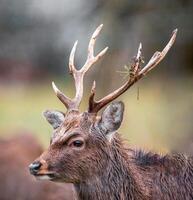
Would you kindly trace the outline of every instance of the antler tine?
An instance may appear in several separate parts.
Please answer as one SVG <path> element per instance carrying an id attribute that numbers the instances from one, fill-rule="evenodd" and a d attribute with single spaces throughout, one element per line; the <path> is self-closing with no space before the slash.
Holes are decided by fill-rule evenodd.
<path id="1" fill-rule="evenodd" d="M 74 58 L 77 46 L 78 42 L 78 39 L 74 44 L 70 54 L 69 61 L 69 70 L 71 75 L 73 72 L 73 71 L 77 71 L 76 70 L 74 63 Z"/>
<path id="2" fill-rule="evenodd" d="M 157 65 L 166 55 L 174 43 L 176 38 L 177 32 L 179 30 L 175 29 L 172 33 L 172 35 L 168 43 L 162 51 L 162 52 L 157 51 L 157 52 L 154 53 L 154 54 L 147 64 L 140 72 L 140 74 L 144 74 L 145 75 L 147 73 Z"/>
<path id="3" fill-rule="evenodd" d="M 102 23 L 94 32 L 90 40 L 88 47 L 88 54 L 87 59 L 83 67 L 79 70 L 77 70 L 74 63 L 74 59 L 78 41 L 75 42 L 71 51 L 69 59 L 69 69 L 71 76 L 72 74 L 75 82 L 76 93 L 74 98 L 72 99 L 71 99 L 66 96 L 58 89 L 54 83 L 53 81 L 52 85 L 54 90 L 57 96 L 60 100 L 66 107 L 66 108 L 70 110 L 74 109 L 78 109 L 79 106 L 83 95 L 83 81 L 85 73 L 87 72 L 89 68 L 101 58 L 106 52 L 108 48 L 109 47 L 107 47 L 100 52 L 97 56 L 94 56 L 94 47 L 97 37 L 99 34 L 103 26 Z"/>
<path id="4" fill-rule="evenodd" d="M 85 64 L 80 71 L 83 73 L 84 73 L 105 54 L 108 49 L 108 47 L 107 47 L 100 52 L 97 56 L 94 56 L 94 48 L 96 40 L 98 36 L 102 29 L 103 25 L 102 23 L 94 32 L 90 40 L 88 47 L 88 54 L 87 59 L 85 63 Z"/>
<path id="5" fill-rule="evenodd" d="M 138 49 L 137 55 L 135 59 L 135 63 L 134 67 L 133 71 L 134 69 L 134 73 L 135 73 L 139 70 L 140 66 L 141 59 L 142 49 L 142 43 L 140 43 Z"/>
<path id="6" fill-rule="evenodd" d="M 56 95 L 60 100 L 66 107 L 68 110 L 70 108 L 72 103 L 70 99 L 61 92 L 57 87 L 54 82 L 52 82 L 52 86 L 54 91 Z"/>
<path id="7" fill-rule="evenodd" d="M 131 69 L 134 74 L 130 75 L 127 81 L 119 88 L 113 92 L 101 99 L 102 100 L 96 101 L 94 100 L 95 92 L 95 85 L 94 87 L 94 91 L 93 88 L 89 99 L 89 105 L 88 112 L 92 113 L 96 113 L 103 107 L 118 97 L 127 90 L 136 82 L 144 76 L 151 70 L 158 65 L 160 61 L 164 58 L 174 43 L 176 38 L 177 33 L 177 29 L 176 28 L 173 32 L 171 37 L 169 41 L 165 47 L 161 52 L 156 52 L 152 57 L 144 68 L 140 70 L 141 54 L 142 45 L 140 44 L 139 46 L 137 55 L 135 59 L 134 64 Z"/>

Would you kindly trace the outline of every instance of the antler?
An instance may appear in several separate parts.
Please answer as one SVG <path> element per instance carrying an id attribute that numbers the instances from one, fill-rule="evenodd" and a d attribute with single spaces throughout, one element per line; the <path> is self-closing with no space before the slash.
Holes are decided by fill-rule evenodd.
<path id="1" fill-rule="evenodd" d="M 88 112 L 92 113 L 96 113 L 103 107 L 118 97 L 127 90 L 136 82 L 144 76 L 151 70 L 157 66 L 160 62 L 166 55 L 172 46 L 175 41 L 177 33 L 177 29 L 176 28 L 173 32 L 171 37 L 168 43 L 165 47 L 161 52 L 158 51 L 154 53 L 154 54 L 144 68 L 140 69 L 140 65 L 142 60 L 141 55 L 142 46 L 140 42 L 140 44 L 138 50 L 137 56 L 135 57 L 134 64 L 131 66 L 130 73 L 128 80 L 119 88 L 113 92 L 103 98 L 98 101 L 95 101 L 94 98 L 96 91 L 96 84 L 94 80 L 92 88 L 91 90 L 91 94 L 89 100 L 89 107 Z"/>
<path id="2" fill-rule="evenodd" d="M 95 64 L 106 52 L 108 49 L 108 47 L 107 47 L 101 51 L 98 55 L 94 56 L 94 48 L 97 36 L 98 36 L 103 26 L 103 24 L 101 24 L 94 32 L 90 40 L 88 47 L 88 54 L 87 59 L 83 67 L 79 70 L 76 69 L 74 63 L 74 57 L 78 41 L 75 42 L 70 54 L 69 61 L 69 69 L 70 73 L 73 77 L 75 82 L 76 94 L 74 98 L 72 99 L 69 98 L 60 91 L 56 86 L 54 82 L 52 82 L 53 89 L 57 96 L 60 100 L 66 107 L 68 110 L 77 109 L 78 109 L 79 105 L 80 105 L 83 94 L 83 79 L 85 74 L 91 66 Z"/>

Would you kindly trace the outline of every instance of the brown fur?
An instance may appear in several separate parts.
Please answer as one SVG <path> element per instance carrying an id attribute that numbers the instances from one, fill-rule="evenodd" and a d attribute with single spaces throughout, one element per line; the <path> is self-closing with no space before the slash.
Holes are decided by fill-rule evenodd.
<path id="1" fill-rule="evenodd" d="M 42 159 L 48 164 L 48 170 L 55 172 L 49 180 L 73 183 L 76 191 L 77 199 L 82 200 L 132 200 L 193 200 L 193 158 L 179 154 L 167 155 L 163 156 L 156 154 L 139 151 L 126 148 L 117 132 L 116 132 L 109 141 L 108 132 L 101 122 L 101 119 L 96 119 L 93 115 L 86 112 L 81 114 L 77 112 L 68 112 L 62 125 L 54 131 L 51 144 L 48 150 L 35 161 Z M 80 148 L 71 147 L 71 141 L 79 138 L 84 139 L 84 146 Z M 112 121 L 111 119 L 108 123 Z"/>

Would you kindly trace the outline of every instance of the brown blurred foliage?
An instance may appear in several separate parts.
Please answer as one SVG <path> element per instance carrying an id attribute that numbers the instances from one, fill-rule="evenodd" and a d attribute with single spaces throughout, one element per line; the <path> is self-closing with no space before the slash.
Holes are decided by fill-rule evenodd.
<path id="1" fill-rule="evenodd" d="M 38 200 L 43 199 L 52 200 L 57 199 L 72 200 L 72 190 L 71 185 L 63 184 L 59 184 L 48 182 L 43 182 L 37 181 L 29 174 L 28 167 L 29 163 L 37 157 L 42 153 L 42 148 L 38 142 L 31 135 L 27 133 L 23 133 L 11 139 L 7 140 L 0 140 L 0 175 L 1 179 L 0 188 L 0 200 L 9 200 L 13 199 L 18 200 L 26 200 L 24 199 L 33 200 Z"/>

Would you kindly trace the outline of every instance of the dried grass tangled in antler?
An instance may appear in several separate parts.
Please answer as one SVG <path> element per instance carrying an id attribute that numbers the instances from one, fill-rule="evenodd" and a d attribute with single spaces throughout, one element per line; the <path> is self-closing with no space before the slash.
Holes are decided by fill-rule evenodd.
<path id="1" fill-rule="evenodd" d="M 127 80 L 121 87 L 99 100 L 98 101 L 94 100 L 95 95 L 96 91 L 96 83 L 94 80 L 89 99 L 89 105 L 88 112 L 96 114 L 99 110 L 118 97 L 127 90 L 135 83 L 148 73 L 150 71 L 157 66 L 160 62 L 166 55 L 174 43 L 176 38 L 177 32 L 177 28 L 173 32 L 171 37 L 164 49 L 160 53 L 159 51 L 155 52 L 147 64 L 142 68 L 141 66 L 142 56 L 142 43 L 139 44 L 138 51 L 133 64 L 131 67 L 129 76 Z M 106 52 L 108 50 L 108 46 L 95 56 L 94 55 L 94 48 L 96 40 L 103 26 L 102 23 L 95 31 L 92 36 L 89 43 L 88 48 L 88 52 L 87 59 L 83 67 L 79 70 L 75 67 L 74 62 L 74 58 L 77 45 L 78 41 L 75 42 L 70 54 L 69 61 L 69 69 L 70 73 L 73 77 L 75 82 L 76 94 L 74 98 L 72 99 L 69 98 L 60 91 L 52 81 L 52 85 L 54 90 L 57 96 L 64 105 L 66 106 L 67 110 L 78 110 L 81 100 L 83 96 L 83 82 L 84 76 L 91 66 L 95 64 Z"/>

